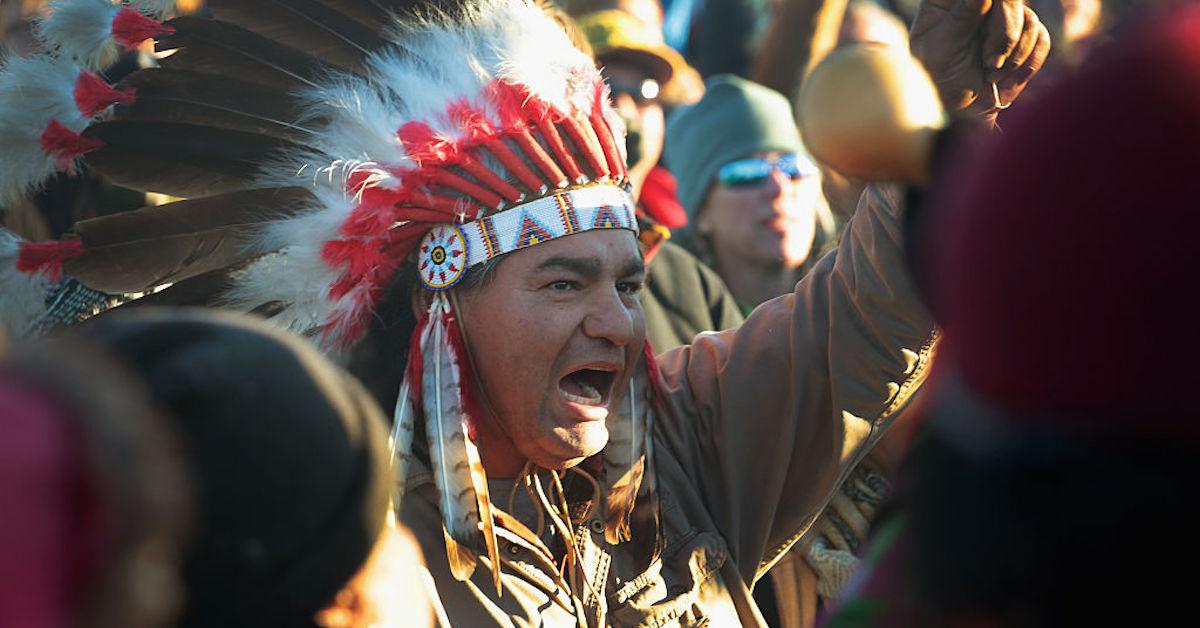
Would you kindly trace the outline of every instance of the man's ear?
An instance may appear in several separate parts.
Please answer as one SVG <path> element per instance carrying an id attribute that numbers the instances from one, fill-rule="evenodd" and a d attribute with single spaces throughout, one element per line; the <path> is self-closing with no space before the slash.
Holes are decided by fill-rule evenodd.
<path id="1" fill-rule="evenodd" d="M 429 309 L 434 297 L 434 292 L 425 288 L 419 283 L 412 289 L 411 303 L 415 320 L 420 321 L 422 317 Z"/>

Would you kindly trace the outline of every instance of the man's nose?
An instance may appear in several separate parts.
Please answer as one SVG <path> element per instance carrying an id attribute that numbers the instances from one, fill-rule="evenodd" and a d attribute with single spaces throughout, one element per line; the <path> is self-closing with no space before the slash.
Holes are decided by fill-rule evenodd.
<path id="1" fill-rule="evenodd" d="M 614 289 L 601 295 L 597 295 L 592 305 L 592 309 L 584 319 L 583 330 L 588 337 L 606 340 L 619 347 L 623 347 L 633 342 L 637 334 L 635 327 L 635 318 L 633 310 L 620 293 Z"/>

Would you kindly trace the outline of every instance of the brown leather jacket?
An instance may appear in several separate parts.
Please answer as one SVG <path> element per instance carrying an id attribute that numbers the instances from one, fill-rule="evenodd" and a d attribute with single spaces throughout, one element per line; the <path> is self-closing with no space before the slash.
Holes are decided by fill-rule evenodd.
<path id="1" fill-rule="evenodd" d="M 791 293 L 761 305 L 738 329 L 698 335 L 693 343 L 658 357 L 668 399 L 653 423 L 654 463 L 660 507 L 659 550 L 650 564 L 653 530 L 612 546 L 605 541 L 603 522 L 589 508 L 571 509 L 577 545 L 588 582 L 574 600 L 548 550 L 499 525 L 503 594 L 497 598 L 486 559 L 467 582 L 457 582 L 449 573 L 434 484 L 424 468 L 414 472 L 399 508 L 400 518 L 419 539 L 448 619 L 455 626 L 703 626 L 764 625 L 751 595 L 752 583 L 807 531 L 839 486 L 884 432 L 908 407 L 926 374 L 937 333 L 912 288 L 902 260 L 898 190 L 868 188 L 838 250 L 828 255 Z"/>

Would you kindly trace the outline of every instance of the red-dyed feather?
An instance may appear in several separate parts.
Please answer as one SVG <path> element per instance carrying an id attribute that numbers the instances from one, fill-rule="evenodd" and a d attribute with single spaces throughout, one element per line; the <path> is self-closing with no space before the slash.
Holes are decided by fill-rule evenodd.
<path id="1" fill-rule="evenodd" d="M 112 33 L 114 40 L 126 48 L 133 49 L 139 46 L 145 40 L 175 33 L 174 28 L 170 27 L 144 15 L 133 8 L 125 7 L 120 10 L 114 18 L 112 24 Z"/>
<path id="2" fill-rule="evenodd" d="M 453 139 L 438 133 L 426 123 L 418 121 L 412 121 L 401 126 L 396 135 L 403 145 L 409 158 L 421 166 L 430 161 L 444 163 L 453 158 L 457 153 L 458 147 Z"/>
<path id="3" fill-rule="evenodd" d="M 92 72 L 84 70 L 78 76 L 73 92 L 73 96 L 78 110 L 86 117 L 90 118 L 94 117 L 115 103 L 132 104 L 135 99 L 135 91 L 131 89 L 117 89 Z"/>
<path id="4" fill-rule="evenodd" d="M 56 119 L 52 119 L 40 137 L 40 141 L 43 152 L 48 156 L 54 158 L 59 169 L 74 174 L 74 160 L 87 153 L 99 149 L 105 145 L 103 141 L 97 138 L 83 136 L 69 129 Z"/>
<path id="5" fill-rule="evenodd" d="M 486 141 L 496 135 L 496 128 L 481 109 L 473 107 L 465 98 L 450 104 L 447 112 L 450 117 L 465 133 L 466 141 L 472 146 Z"/>
<path id="6" fill-rule="evenodd" d="M 405 379 L 410 383 L 409 394 L 414 408 L 422 408 L 422 390 L 423 358 L 420 340 L 429 321 L 429 316 L 427 312 L 422 315 L 410 337 L 409 349 L 405 374 Z"/>
<path id="7" fill-rule="evenodd" d="M 56 282 L 62 277 L 63 263 L 68 260 L 78 257 L 86 251 L 82 240 L 73 238 L 63 240 L 34 243 L 26 241 L 20 242 L 16 263 L 17 270 L 27 274 L 45 274 L 51 282 Z"/>

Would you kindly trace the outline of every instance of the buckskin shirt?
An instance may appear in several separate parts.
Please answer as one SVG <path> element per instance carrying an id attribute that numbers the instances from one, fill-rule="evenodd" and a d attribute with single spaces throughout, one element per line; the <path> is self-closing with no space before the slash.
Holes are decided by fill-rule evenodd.
<path id="1" fill-rule="evenodd" d="M 470 581 L 458 582 L 449 573 L 435 486 L 427 467 L 414 470 L 398 508 L 400 519 L 417 535 L 450 623 L 455 626 L 765 626 L 750 592 L 754 582 L 810 527 L 840 485 L 890 425 L 903 415 L 924 379 L 938 334 L 912 288 L 901 250 L 899 189 L 872 186 L 864 194 L 839 249 L 825 256 L 793 292 L 761 305 L 738 329 L 698 335 L 692 344 L 665 353 L 658 359 L 667 397 L 652 419 L 653 458 L 659 519 L 644 516 L 652 506 L 640 499 L 634 513 L 633 539 L 612 545 L 605 541 L 603 506 L 583 481 L 574 483 L 580 498 L 569 503 L 576 547 L 587 582 L 572 595 L 558 569 L 562 558 L 507 512 L 498 519 L 503 592 L 498 598 L 485 554 Z M 497 508 L 508 504 L 507 496 L 492 495 Z M 585 460 L 580 473 L 600 473 Z"/>

